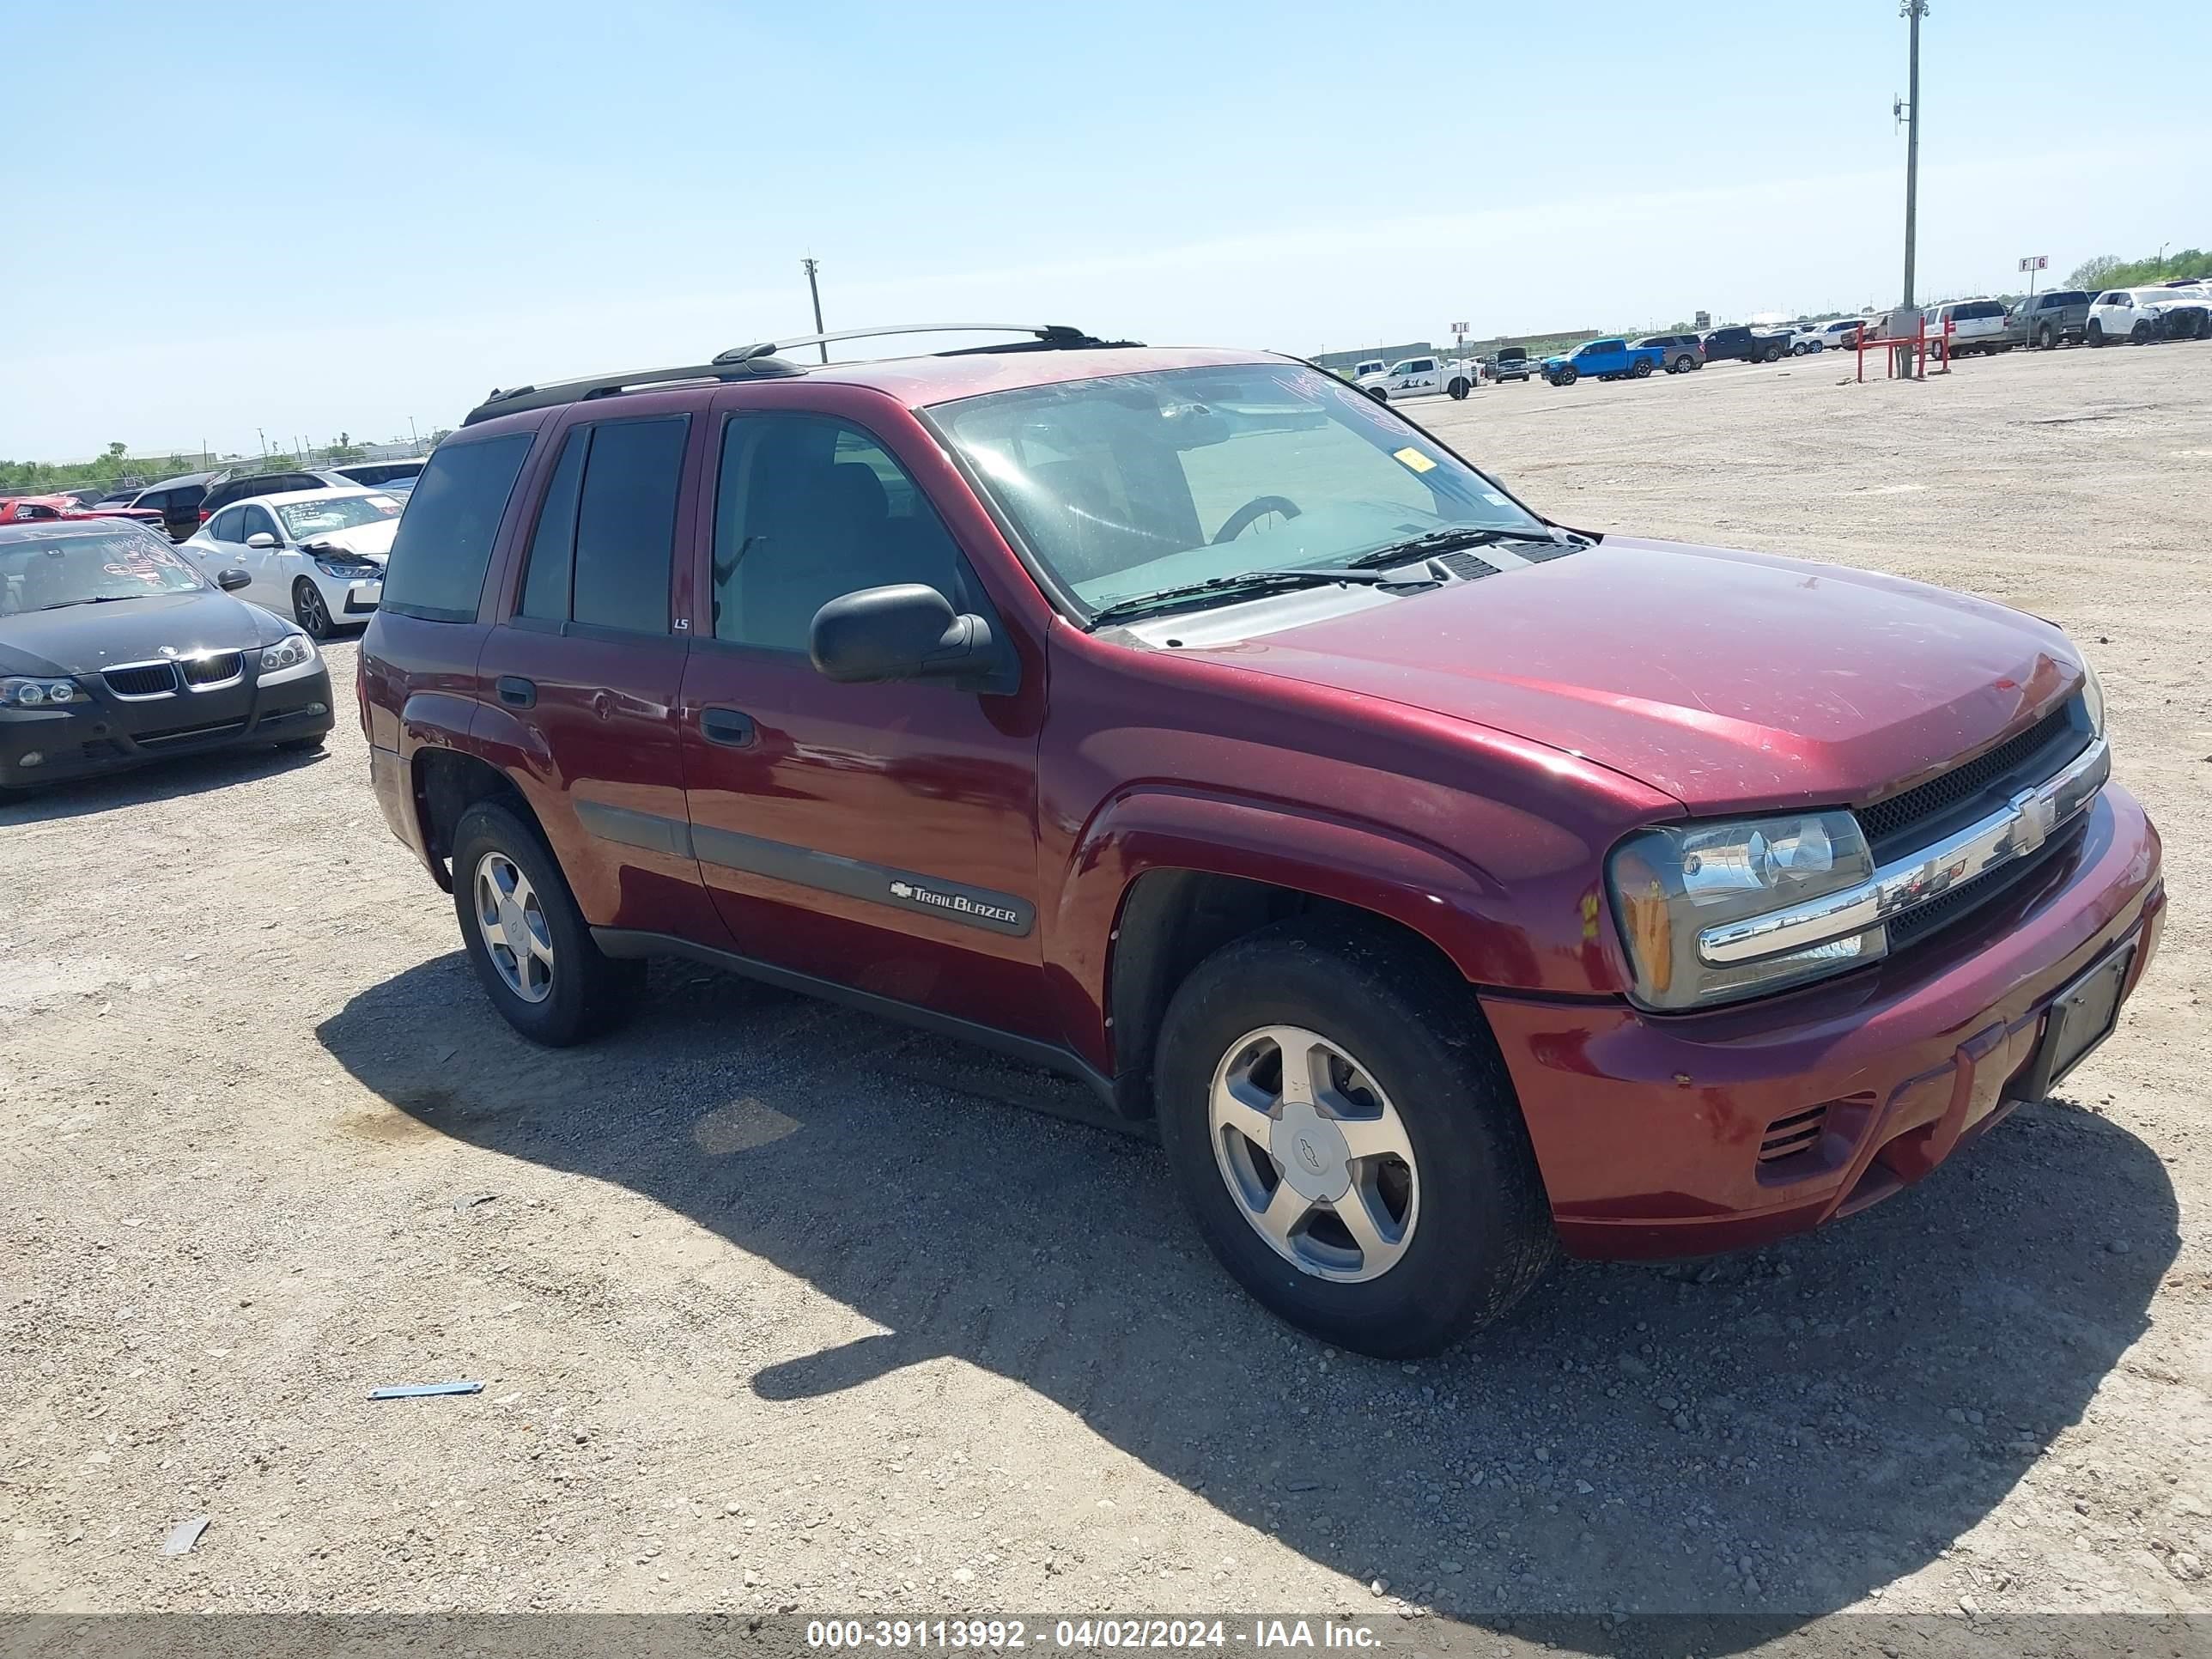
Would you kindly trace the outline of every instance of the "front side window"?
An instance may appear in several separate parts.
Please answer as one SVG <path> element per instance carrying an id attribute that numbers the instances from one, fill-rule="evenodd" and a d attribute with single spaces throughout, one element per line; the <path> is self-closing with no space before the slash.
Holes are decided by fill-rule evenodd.
<path id="1" fill-rule="evenodd" d="M 276 537 L 276 526 L 268 510 L 258 506 L 248 506 L 241 508 L 240 540 L 246 540 L 257 534 L 267 534 L 281 541 L 282 538 Z"/>
<path id="2" fill-rule="evenodd" d="M 956 544 L 912 477 L 871 434 L 843 420 L 817 416 L 745 415 L 730 417 L 724 428 L 715 501 L 713 579 L 714 635 L 720 640 L 782 652 L 807 652 L 814 614 L 832 599 L 871 587 L 915 582 L 934 587 L 960 613 L 981 605 Z"/>
<path id="3" fill-rule="evenodd" d="M 0 614 L 14 615 L 81 605 L 199 590 L 207 586 L 195 570 L 171 550 L 166 539 L 134 526 L 83 534 L 0 544 Z"/>
<path id="4" fill-rule="evenodd" d="M 690 417 L 677 416 L 598 423 L 568 432 L 533 532 L 518 615 L 642 633 L 668 633 L 668 602 L 677 511 Z"/>
<path id="5" fill-rule="evenodd" d="M 1292 363 L 1262 363 L 1135 374 L 988 394 L 939 405 L 931 412 L 1038 558 L 1084 603 L 1094 608 L 1175 586 L 1261 570 L 1337 567 L 1426 533 L 1449 529 L 1492 529 L 1546 537 L 1547 530 L 1486 478 L 1342 382 Z"/>
<path id="6" fill-rule="evenodd" d="M 426 465 L 391 549 L 381 604 L 387 610 L 428 621 L 473 622 L 505 506 L 534 440 L 531 433 L 514 433 L 495 438 L 441 445 Z"/>

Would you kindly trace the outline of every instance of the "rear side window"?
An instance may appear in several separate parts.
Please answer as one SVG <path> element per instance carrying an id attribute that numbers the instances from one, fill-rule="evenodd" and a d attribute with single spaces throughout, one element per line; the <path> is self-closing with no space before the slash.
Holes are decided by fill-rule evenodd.
<path id="1" fill-rule="evenodd" d="M 442 446 L 431 458 L 403 516 L 389 556 L 382 605 L 400 614 L 433 621 L 473 622 L 493 546 L 509 495 L 533 441 L 531 434 L 519 433 L 492 439 Z"/>
<path id="2" fill-rule="evenodd" d="M 690 417 L 682 416 L 603 423 L 571 429 L 553 475 L 533 534 L 518 615 L 641 633 L 668 633 L 668 599 L 677 509 Z"/>

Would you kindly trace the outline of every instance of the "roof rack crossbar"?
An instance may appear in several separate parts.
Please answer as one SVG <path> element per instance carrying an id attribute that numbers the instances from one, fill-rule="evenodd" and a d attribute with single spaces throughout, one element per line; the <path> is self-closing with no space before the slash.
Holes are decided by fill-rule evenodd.
<path id="1" fill-rule="evenodd" d="M 1034 336 L 1041 343 L 1060 347 L 1074 348 L 1103 343 L 1079 329 L 1060 325 L 956 324 L 915 324 L 871 327 L 804 336 L 736 347 L 718 354 L 713 361 L 718 364 L 742 363 L 798 347 L 832 343 L 849 340 L 922 333 L 1006 333 Z"/>

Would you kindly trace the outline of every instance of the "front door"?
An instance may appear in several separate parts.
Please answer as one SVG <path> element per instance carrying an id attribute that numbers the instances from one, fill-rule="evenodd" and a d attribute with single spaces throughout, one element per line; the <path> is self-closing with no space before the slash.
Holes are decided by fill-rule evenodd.
<path id="1" fill-rule="evenodd" d="M 712 442 L 714 520 L 702 538 L 693 648 L 685 668 L 680 715 L 692 839 L 704 878 L 740 954 L 797 975 L 1038 1038 L 1042 962 L 1036 917 L 1036 751 L 1044 693 L 1040 672 L 994 693 L 934 684 L 839 684 L 820 676 L 808 657 L 811 619 L 823 603 L 851 591 L 908 581 L 936 586 L 959 612 L 997 617 L 963 553 L 915 477 L 924 459 L 918 434 L 878 432 L 830 413 L 742 409 L 724 398 Z"/>
<path id="2" fill-rule="evenodd" d="M 524 562 L 508 580 L 477 670 L 489 716 L 473 728 L 481 738 L 497 735 L 507 766 L 525 769 L 533 802 L 586 920 L 595 926 L 667 935 L 717 946 L 727 943 L 689 850 L 676 711 L 687 645 L 672 619 L 673 550 L 689 527 L 682 484 L 696 416 L 675 412 L 592 420 L 586 415 L 555 436 L 554 465 L 540 472 Z"/>

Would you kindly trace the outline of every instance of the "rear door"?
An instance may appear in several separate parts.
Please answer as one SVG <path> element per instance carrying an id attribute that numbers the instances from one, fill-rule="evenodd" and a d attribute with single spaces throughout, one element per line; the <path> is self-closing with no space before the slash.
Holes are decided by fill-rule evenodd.
<path id="1" fill-rule="evenodd" d="M 522 553 L 506 576 L 478 670 L 486 708 L 473 731 L 498 741 L 507 763 L 529 774 L 531 796 L 585 916 L 592 924 L 720 945 L 727 942 L 689 850 L 676 713 L 688 642 L 672 610 L 676 546 L 688 544 L 693 506 L 684 480 L 696 467 L 702 412 L 678 398 L 623 399 L 621 415 L 599 413 L 605 405 L 580 404 L 550 435 L 550 462 L 534 473 L 535 499 L 525 505 Z"/>
<path id="2" fill-rule="evenodd" d="M 776 388 L 775 408 L 750 407 L 742 391 L 721 394 L 713 441 L 712 516 L 695 558 L 698 595 L 681 710 L 691 832 L 703 875 L 740 953 L 783 971 L 1042 1039 L 1042 956 L 1036 922 L 1036 749 L 1045 697 L 1041 665 L 993 693 L 935 684 L 839 684 L 819 675 L 808 655 L 811 619 L 823 603 L 848 592 L 906 581 L 936 586 L 960 613 L 985 614 L 1002 640 L 1006 624 L 927 490 L 961 489 L 956 475 L 906 411 L 873 396 L 832 387 Z"/>

